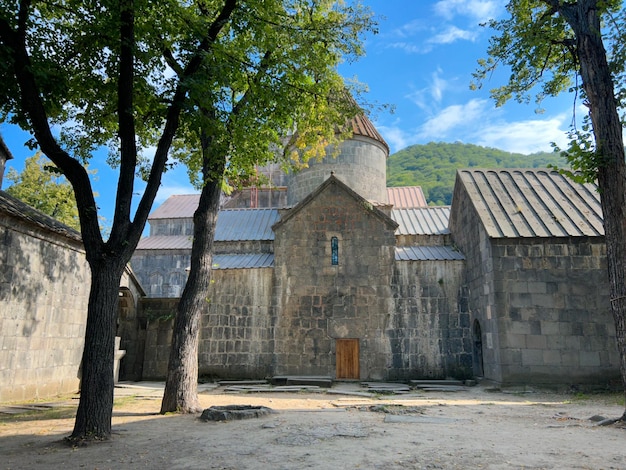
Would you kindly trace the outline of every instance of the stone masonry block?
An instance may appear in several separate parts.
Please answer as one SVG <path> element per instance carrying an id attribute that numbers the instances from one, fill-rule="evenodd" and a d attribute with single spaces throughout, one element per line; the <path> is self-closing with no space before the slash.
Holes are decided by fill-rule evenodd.
<path id="1" fill-rule="evenodd" d="M 538 335 L 532 334 L 526 336 L 526 342 L 527 348 L 532 349 L 547 349 L 547 338 L 543 335 Z"/>
<path id="2" fill-rule="evenodd" d="M 601 365 L 599 352 L 595 351 L 580 351 L 580 367 L 598 367 Z"/>
<path id="3" fill-rule="evenodd" d="M 526 366 L 539 365 L 543 364 L 543 354 L 544 350 L 540 349 L 527 349 L 522 351 L 522 365 Z"/>
<path id="4" fill-rule="evenodd" d="M 542 335 L 559 335 L 560 331 L 560 323 L 555 321 L 540 321 L 540 330 Z"/>

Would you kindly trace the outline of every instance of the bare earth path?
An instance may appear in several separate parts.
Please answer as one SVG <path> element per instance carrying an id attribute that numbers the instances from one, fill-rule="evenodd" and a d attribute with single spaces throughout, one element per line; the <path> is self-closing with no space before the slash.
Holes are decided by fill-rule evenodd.
<path id="1" fill-rule="evenodd" d="M 583 398 L 566 395 L 544 394 L 507 394 L 476 387 L 456 392 L 417 392 L 402 396 L 383 395 L 369 398 L 351 395 L 316 393 L 228 393 L 221 387 L 202 392 L 200 397 L 203 407 L 218 405 L 262 405 L 272 408 L 277 413 L 256 419 L 222 422 L 203 422 L 195 415 L 158 415 L 163 384 L 139 384 L 117 389 L 113 421 L 114 437 L 109 441 L 73 449 L 60 442 L 71 432 L 76 399 L 68 410 L 57 406 L 48 411 L 10 417 L 0 412 L 0 469 L 273 469 L 555 469 L 626 469 L 626 429 L 619 426 L 598 426 L 588 418 L 597 415 L 614 418 L 622 414 L 624 408 L 613 396 L 595 395 Z"/>

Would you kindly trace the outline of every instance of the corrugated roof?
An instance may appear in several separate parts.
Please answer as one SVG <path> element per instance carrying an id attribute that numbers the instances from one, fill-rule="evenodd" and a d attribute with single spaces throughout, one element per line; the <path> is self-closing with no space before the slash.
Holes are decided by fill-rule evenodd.
<path id="1" fill-rule="evenodd" d="M 556 171 L 545 169 L 513 169 L 481 170 L 459 170 L 458 175 L 468 193 L 489 237 L 494 238 L 589 236 L 600 236 L 604 234 L 602 214 L 597 186 L 593 184 L 578 184 Z"/>
<path id="2" fill-rule="evenodd" d="M 274 239 L 274 234 L 271 228 L 279 219 L 278 209 L 231 209 L 219 211 L 214 240 L 218 242 L 239 241 L 270 241 Z M 192 237 L 187 235 L 161 235 L 142 238 L 139 243 L 137 249 L 191 249 L 192 243 Z"/>
<path id="3" fill-rule="evenodd" d="M 192 244 L 192 237 L 187 235 L 169 236 L 162 236 L 151 236 L 143 238 L 138 243 L 137 247 L 138 251 L 142 249 L 147 250 L 170 249 L 170 250 L 179 249 L 191 250 Z"/>
<path id="4" fill-rule="evenodd" d="M 442 235 L 450 233 L 448 227 L 448 223 L 450 215 L 450 206 L 435 206 L 429 207 L 405 209 L 393 209 L 391 212 L 391 218 L 399 224 L 399 226 L 396 231 L 396 235 Z"/>
<path id="5" fill-rule="evenodd" d="M 453 260 L 464 260 L 465 258 L 463 254 L 449 246 L 411 246 L 407 247 L 395 247 L 395 259 L 398 261 L 404 261 Z"/>
<path id="6" fill-rule="evenodd" d="M 241 241 L 264 240 L 274 240 L 274 234 L 271 227 L 280 219 L 278 210 L 274 209 L 232 209 L 220 211 L 218 217 L 215 237 L 215 241 Z"/>
<path id="7" fill-rule="evenodd" d="M 259 253 L 257 254 L 226 254 L 214 255 L 212 269 L 241 269 L 264 268 L 274 267 L 274 257 L 273 253 Z"/>
<path id="8" fill-rule="evenodd" d="M 423 207 L 427 207 L 428 205 L 421 187 L 417 186 L 413 186 L 409 187 L 388 187 L 387 191 L 389 203 L 393 205 L 394 208 L 401 209 Z"/>
<path id="9" fill-rule="evenodd" d="M 190 194 L 186 195 L 175 195 L 171 196 L 166 200 L 156 209 L 149 216 L 148 220 L 155 219 L 188 218 L 192 218 L 194 213 L 198 206 L 200 197 L 200 194 Z"/>
<path id="10" fill-rule="evenodd" d="M 352 127 L 353 135 L 357 135 L 361 136 L 368 137 L 381 143 L 387 149 L 387 153 L 389 153 L 389 147 L 387 143 L 369 119 L 365 114 L 359 114 L 352 119 L 350 123 Z"/>

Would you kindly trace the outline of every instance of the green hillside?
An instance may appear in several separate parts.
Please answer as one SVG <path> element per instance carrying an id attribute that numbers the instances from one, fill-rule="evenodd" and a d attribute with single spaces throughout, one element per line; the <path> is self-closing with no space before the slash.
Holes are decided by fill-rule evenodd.
<path id="1" fill-rule="evenodd" d="M 390 156 L 387 163 L 387 186 L 421 186 L 430 205 L 449 205 L 451 202 L 456 170 L 466 168 L 543 168 L 553 165 L 560 167 L 567 167 L 567 161 L 557 153 L 544 152 L 527 155 L 516 153 L 511 153 L 496 149 L 461 143 L 431 143 L 424 145 L 414 145 L 406 148 Z"/>

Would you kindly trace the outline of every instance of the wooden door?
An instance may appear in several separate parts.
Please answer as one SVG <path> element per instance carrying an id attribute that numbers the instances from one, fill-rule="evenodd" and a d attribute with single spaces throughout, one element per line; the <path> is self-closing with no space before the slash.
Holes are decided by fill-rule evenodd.
<path id="1" fill-rule="evenodd" d="M 356 380 L 360 379 L 359 360 L 359 339 L 336 339 L 336 379 L 352 379 Z"/>

